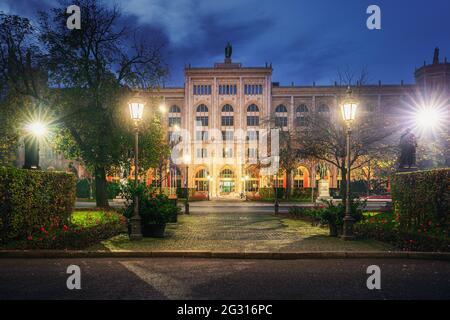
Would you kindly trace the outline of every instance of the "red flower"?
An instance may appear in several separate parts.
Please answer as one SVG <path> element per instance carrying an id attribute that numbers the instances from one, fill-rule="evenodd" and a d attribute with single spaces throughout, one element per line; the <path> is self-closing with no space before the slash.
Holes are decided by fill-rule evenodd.
<path id="1" fill-rule="evenodd" d="M 38 238 L 38 241 L 42 241 L 44 239 L 42 238 Z"/>
<path id="2" fill-rule="evenodd" d="M 56 240 L 56 236 L 53 236 L 52 239 L 53 241 Z"/>
<path id="3" fill-rule="evenodd" d="M 33 236 L 32 235 L 28 235 L 27 240 L 31 240 L 29 241 L 33 240 Z"/>
<path id="4" fill-rule="evenodd" d="M 40 230 L 41 232 L 45 232 L 46 231 L 44 227 L 41 227 Z"/>
<path id="5" fill-rule="evenodd" d="M 63 228 L 64 231 L 68 231 L 68 229 L 69 229 L 67 225 L 64 225 Z"/>

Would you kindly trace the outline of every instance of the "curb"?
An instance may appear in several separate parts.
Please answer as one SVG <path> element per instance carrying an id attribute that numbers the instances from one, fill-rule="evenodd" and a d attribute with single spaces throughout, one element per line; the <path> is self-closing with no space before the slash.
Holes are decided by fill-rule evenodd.
<path id="1" fill-rule="evenodd" d="M 273 252 L 251 251 L 236 252 L 230 251 L 213 251 L 191 250 L 140 251 L 94 251 L 72 250 L 0 250 L 0 259 L 24 258 L 29 259 L 79 258 L 203 258 L 226 259 L 262 259 L 283 260 L 316 259 L 361 259 L 365 258 L 374 259 L 420 259 L 450 261 L 450 253 L 444 252 L 418 252 L 372 251 L 368 252 L 360 251 L 324 251 L 302 252 Z"/>

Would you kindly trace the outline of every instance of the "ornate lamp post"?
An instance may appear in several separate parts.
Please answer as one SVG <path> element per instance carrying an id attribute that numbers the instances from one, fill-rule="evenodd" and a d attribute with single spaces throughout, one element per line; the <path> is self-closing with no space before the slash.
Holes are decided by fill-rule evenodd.
<path id="1" fill-rule="evenodd" d="M 274 208 L 275 214 L 278 214 L 279 210 L 278 193 L 278 173 L 275 173 L 273 177 L 275 181 L 274 180 L 275 192 L 275 201 Z"/>
<path id="2" fill-rule="evenodd" d="M 209 202 L 210 198 L 210 191 L 212 178 L 209 174 L 207 177 L 208 183 L 208 197 L 207 199 Z"/>
<path id="3" fill-rule="evenodd" d="M 131 118 L 134 122 L 135 132 L 135 148 L 134 163 L 135 167 L 134 184 L 135 189 L 134 206 L 134 213 L 131 219 L 131 229 L 130 240 L 142 240 L 141 225 L 141 219 L 139 213 L 139 196 L 137 192 L 138 184 L 138 153 L 139 125 L 143 115 L 144 105 L 145 104 L 141 101 L 136 100 L 129 103 L 129 109 Z"/>
<path id="4" fill-rule="evenodd" d="M 244 178 L 245 182 L 244 180 L 244 189 L 245 201 L 248 201 L 247 194 L 247 186 L 249 178 L 249 177 L 247 174 Z"/>
<path id="5" fill-rule="evenodd" d="M 47 134 L 48 130 L 47 126 L 43 123 L 39 121 L 35 121 L 30 123 L 25 126 L 25 130 L 29 133 L 25 138 L 25 162 L 23 168 L 26 169 L 40 169 L 39 162 L 39 140 Z"/>
<path id="6" fill-rule="evenodd" d="M 352 123 L 355 118 L 358 104 L 357 100 L 353 98 L 352 94 L 352 90 L 348 87 L 347 91 L 347 95 L 342 103 L 341 108 L 342 117 L 346 124 L 347 131 L 346 140 L 347 169 L 346 185 L 345 214 L 343 221 L 343 233 L 342 238 L 345 240 L 351 240 L 354 238 L 353 229 L 354 219 L 351 215 L 350 198 L 350 167 L 351 163 L 350 156 L 350 143 L 351 127 Z"/>
<path id="7" fill-rule="evenodd" d="M 191 159 L 190 155 L 188 154 L 187 153 L 184 157 L 184 163 L 186 167 L 186 176 L 185 185 L 186 189 L 185 208 L 185 214 L 189 214 L 189 185 L 188 181 L 189 173 L 189 166 Z"/>

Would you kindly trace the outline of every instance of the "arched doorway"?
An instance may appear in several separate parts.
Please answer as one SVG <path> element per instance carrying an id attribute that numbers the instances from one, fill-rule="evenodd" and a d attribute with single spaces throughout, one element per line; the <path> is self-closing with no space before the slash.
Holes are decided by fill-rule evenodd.
<path id="1" fill-rule="evenodd" d="M 307 188 L 311 186 L 310 185 L 309 172 L 307 168 L 303 166 L 300 166 L 295 170 L 294 175 L 294 188 L 297 189 Z"/>
<path id="2" fill-rule="evenodd" d="M 208 173 L 206 169 L 202 168 L 197 171 L 195 175 L 194 182 L 196 190 L 196 191 L 207 192 L 209 191 L 209 184 Z"/>
<path id="3" fill-rule="evenodd" d="M 235 192 L 235 179 L 234 172 L 229 168 L 225 168 L 220 172 L 220 176 L 219 189 L 220 195 L 228 195 L 231 193 Z"/>

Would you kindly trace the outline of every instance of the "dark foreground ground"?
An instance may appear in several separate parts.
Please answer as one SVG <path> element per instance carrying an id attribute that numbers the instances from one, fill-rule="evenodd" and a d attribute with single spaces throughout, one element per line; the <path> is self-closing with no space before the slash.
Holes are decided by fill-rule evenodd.
<path id="1" fill-rule="evenodd" d="M 450 299 L 450 263 L 442 261 L 375 259 L 293 260 L 233 260 L 176 258 L 138 259 L 105 259 L 0 259 L 0 300 L 11 299 Z M 365 282 L 369 276 L 366 272 L 368 265 L 378 265 L 381 269 L 381 290 L 368 290 Z M 66 272 L 68 266 L 74 264 L 81 268 L 81 290 L 68 290 L 65 282 L 69 276 Z"/>

